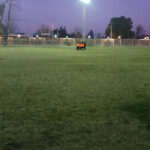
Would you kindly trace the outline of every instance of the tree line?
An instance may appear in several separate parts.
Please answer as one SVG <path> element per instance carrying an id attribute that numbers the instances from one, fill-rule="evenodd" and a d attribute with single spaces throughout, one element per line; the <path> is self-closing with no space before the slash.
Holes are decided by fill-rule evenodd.
<path id="1" fill-rule="evenodd" d="M 64 28 L 62 25 L 60 28 L 56 29 L 53 30 L 51 26 L 43 24 L 39 27 L 39 28 L 33 35 L 34 37 L 39 36 L 37 37 L 48 36 L 53 36 L 53 37 L 57 36 L 59 38 L 67 38 L 65 37 L 74 38 L 82 38 L 82 30 L 79 28 L 75 28 L 74 32 L 69 33 L 64 25 Z M 94 34 L 93 30 L 90 30 L 88 34 L 87 35 L 87 39 L 90 35 L 91 40 L 92 39 L 94 38 Z"/>
<path id="2" fill-rule="evenodd" d="M 144 36 L 146 36 L 144 28 L 141 24 L 137 26 L 135 31 L 133 31 L 133 23 L 132 19 L 124 16 L 120 16 L 122 17 L 117 17 L 111 18 L 111 19 L 106 28 L 105 33 L 105 37 L 115 38 L 122 37 L 120 38 L 131 39 L 135 38 L 137 39 L 144 38 Z M 3 44 L 6 46 L 9 33 L 16 32 L 15 29 L 13 22 L 12 16 L 14 9 L 17 0 L 0 0 L 0 36 L 4 37 L 3 38 Z M 53 36 L 52 37 L 56 36 L 60 38 L 70 37 L 71 38 L 82 38 L 82 30 L 79 28 L 75 28 L 75 30 L 71 33 L 68 32 L 66 28 L 67 27 L 61 27 L 56 29 L 52 29 L 50 26 L 42 24 L 39 28 L 33 35 L 34 36 L 41 36 L 44 34 L 50 37 L 49 35 Z M 92 28 L 87 35 L 86 37 L 91 39 L 96 38 L 103 38 L 100 33 L 96 35 L 93 31 Z"/>
<path id="3" fill-rule="evenodd" d="M 124 16 L 120 16 L 122 17 L 115 17 L 110 20 L 110 22 L 107 26 L 107 27 L 105 31 L 105 38 L 107 37 L 112 38 L 116 38 L 120 37 L 124 39 L 140 39 L 145 37 L 146 36 L 144 28 L 142 25 L 139 25 L 137 26 L 135 31 L 133 31 L 133 22 L 131 18 L 127 18 Z M 45 25 L 41 25 L 41 26 L 34 35 L 38 35 L 41 36 L 43 32 L 44 33 L 53 33 L 53 35 L 56 35 L 61 38 L 65 38 L 67 36 L 71 38 L 82 38 L 82 30 L 79 28 L 75 28 L 74 32 L 70 33 L 69 34 L 66 28 L 67 27 L 61 27 L 52 31 L 52 30 L 49 26 Z M 95 36 L 93 30 L 91 29 L 87 35 L 86 37 L 89 38 L 93 39 L 94 38 L 102 38 L 101 34 L 100 33 Z"/>

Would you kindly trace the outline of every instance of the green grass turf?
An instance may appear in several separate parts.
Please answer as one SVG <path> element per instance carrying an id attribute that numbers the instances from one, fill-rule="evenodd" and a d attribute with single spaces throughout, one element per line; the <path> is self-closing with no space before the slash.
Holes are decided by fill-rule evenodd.
<path id="1" fill-rule="evenodd" d="M 63 48 L 49 48 L 27 47 L 12 47 L 6 48 L 0 47 L 0 149 L 9 150 L 82 150 L 150 150 L 150 71 L 150 48 L 134 47 L 98 47 L 90 48 L 86 51 L 76 51 L 73 47 Z"/>

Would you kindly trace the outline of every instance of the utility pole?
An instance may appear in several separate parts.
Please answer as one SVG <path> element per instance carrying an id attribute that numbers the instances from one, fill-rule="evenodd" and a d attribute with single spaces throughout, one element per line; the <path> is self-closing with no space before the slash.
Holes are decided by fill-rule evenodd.
<path id="1" fill-rule="evenodd" d="M 51 34 L 53 40 L 53 35 L 54 25 L 52 23 L 51 28 Z"/>

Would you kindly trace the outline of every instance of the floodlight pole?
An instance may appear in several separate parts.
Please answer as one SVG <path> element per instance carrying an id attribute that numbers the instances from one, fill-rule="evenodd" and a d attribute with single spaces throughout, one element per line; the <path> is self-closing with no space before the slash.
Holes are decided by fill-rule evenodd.
<path id="1" fill-rule="evenodd" d="M 82 32 L 82 40 L 85 41 L 86 35 L 86 7 L 84 3 L 83 5 L 83 19 Z"/>
<path id="2" fill-rule="evenodd" d="M 90 3 L 90 0 L 79 0 L 82 2 L 83 6 L 83 19 L 82 32 L 82 40 L 85 41 L 86 39 L 86 5 Z"/>

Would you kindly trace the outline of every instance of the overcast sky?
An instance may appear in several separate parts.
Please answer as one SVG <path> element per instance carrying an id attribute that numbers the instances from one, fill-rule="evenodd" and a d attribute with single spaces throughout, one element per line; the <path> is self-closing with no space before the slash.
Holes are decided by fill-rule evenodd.
<path id="1" fill-rule="evenodd" d="M 17 23 L 21 31 L 28 33 L 34 32 L 42 23 L 49 25 L 53 24 L 55 28 L 59 27 L 60 26 L 66 26 L 69 32 L 74 30 L 75 26 L 81 28 L 82 26 L 82 6 L 80 0 L 22 0 L 19 5 L 18 8 L 17 13 Z M 92 0 L 91 4 L 87 6 L 86 10 L 87 32 L 91 29 L 93 29 L 95 33 L 104 33 L 107 25 L 112 17 L 118 17 L 123 15 L 127 17 L 131 17 L 134 23 L 134 27 L 139 24 L 142 24 L 147 32 L 148 33 L 150 33 L 150 0 Z"/>

